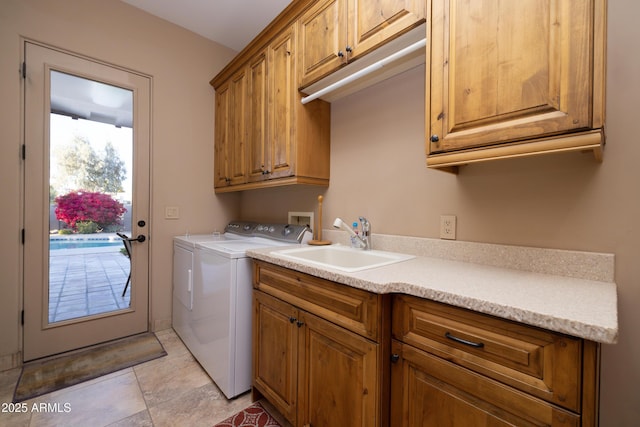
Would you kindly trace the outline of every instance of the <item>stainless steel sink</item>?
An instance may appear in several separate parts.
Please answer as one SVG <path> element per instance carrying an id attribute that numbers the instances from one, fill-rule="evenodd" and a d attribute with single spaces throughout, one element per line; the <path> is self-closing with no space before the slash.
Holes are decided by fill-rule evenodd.
<path id="1" fill-rule="evenodd" d="M 281 256 L 285 258 L 305 264 L 310 264 L 339 270 L 347 272 L 355 272 L 388 265 L 414 258 L 414 256 L 404 254 L 374 250 L 364 250 L 356 249 L 345 246 L 332 245 L 330 246 L 314 246 L 292 249 L 286 249 L 275 251 L 274 254 Z"/>

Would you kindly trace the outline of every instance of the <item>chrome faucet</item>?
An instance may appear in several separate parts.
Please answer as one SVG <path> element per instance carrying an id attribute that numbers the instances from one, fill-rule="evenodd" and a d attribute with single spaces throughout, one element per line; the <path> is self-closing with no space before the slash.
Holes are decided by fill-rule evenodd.
<path id="1" fill-rule="evenodd" d="M 364 240 L 365 244 L 365 250 L 371 250 L 372 247 L 371 242 L 371 226 L 369 221 L 364 217 L 360 216 L 359 220 L 361 224 L 362 233 L 361 239 Z"/>
<path id="2" fill-rule="evenodd" d="M 361 223 L 362 229 L 362 235 L 356 234 L 342 219 L 338 218 L 334 219 L 333 227 L 340 229 L 341 228 L 348 232 L 350 236 L 351 242 L 351 246 L 357 248 L 368 250 L 371 250 L 370 233 L 371 227 L 369 221 L 363 217 L 358 217 Z"/>

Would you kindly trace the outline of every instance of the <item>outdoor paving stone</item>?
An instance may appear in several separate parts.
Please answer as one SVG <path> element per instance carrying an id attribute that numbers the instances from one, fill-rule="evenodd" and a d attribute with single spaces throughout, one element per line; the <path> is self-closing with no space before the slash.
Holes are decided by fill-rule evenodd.
<path id="1" fill-rule="evenodd" d="M 130 265 L 129 259 L 118 252 L 111 253 L 99 253 L 77 254 L 66 256 L 59 253 L 50 257 L 50 275 L 49 318 L 51 322 L 55 322 L 129 307 L 130 298 L 129 291 L 123 299 L 121 295 L 129 273 Z"/>

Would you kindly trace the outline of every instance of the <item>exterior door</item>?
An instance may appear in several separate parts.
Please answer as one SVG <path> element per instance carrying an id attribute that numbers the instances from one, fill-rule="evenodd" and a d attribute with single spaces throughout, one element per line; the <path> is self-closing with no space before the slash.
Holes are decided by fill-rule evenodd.
<path id="1" fill-rule="evenodd" d="M 31 42 L 25 42 L 24 93 L 24 287 L 24 361 L 31 360 L 147 331 L 148 327 L 149 200 L 150 158 L 150 77 Z M 121 235 L 132 239 L 126 246 Z"/>

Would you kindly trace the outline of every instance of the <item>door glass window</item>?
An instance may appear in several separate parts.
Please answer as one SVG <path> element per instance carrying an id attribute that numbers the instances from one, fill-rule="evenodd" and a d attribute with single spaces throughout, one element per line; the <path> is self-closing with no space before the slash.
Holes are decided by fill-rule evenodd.
<path id="1" fill-rule="evenodd" d="M 48 321 L 52 323 L 126 309 L 130 304 L 130 274 L 131 268 L 130 255 L 118 233 L 131 236 L 133 156 L 133 94 L 131 90 L 56 71 L 51 71 L 49 171 L 49 256 Z"/>

